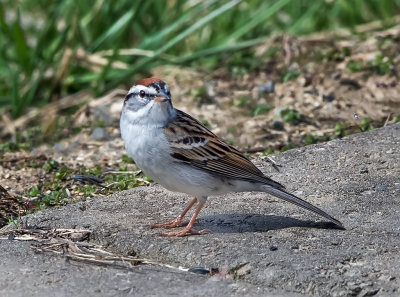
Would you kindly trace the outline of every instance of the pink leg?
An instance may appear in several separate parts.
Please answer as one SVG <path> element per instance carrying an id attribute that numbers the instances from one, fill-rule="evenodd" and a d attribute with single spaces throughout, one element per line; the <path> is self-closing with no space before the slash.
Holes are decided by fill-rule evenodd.
<path id="1" fill-rule="evenodd" d="M 179 216 L 175 219 L 171 221 L 164 223 L 159 223 L 151 225 L 151 229 L 158 228 L 164 228 L 168 229 L 176 227 L 186 226 L 189 222 L 182 222 L 183 219 L 186 214 L 193 206 L 197 201 L 197 198 L 194 198 L 187 206 Z"/>
<path id="2" fill-rule="evenodd" d="M 196 219 L 199 214 L 205 203 L 205 201 L 201 201 L 198 205 L 195 212 L 192 217 L 189 223 L 184 229 L 167 233 L 163 233 L 160 235 L 168 237 L 175 237 L 173 236 L 180 237 L 190 235 L 201 235 L 210 232 L 210 231 L 206 229 L 198 231 L 192 230 L 192 228 Z"/>

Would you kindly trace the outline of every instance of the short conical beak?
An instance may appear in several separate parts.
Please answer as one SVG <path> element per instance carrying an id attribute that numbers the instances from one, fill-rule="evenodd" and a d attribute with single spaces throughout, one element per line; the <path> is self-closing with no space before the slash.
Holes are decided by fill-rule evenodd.
<path id="1" fill-rule="evenodd" d="M 155 97 L 154 101 L 160 103 L 167 101 L 171 100 L 170 99 L 164 96 L 159 96 Z"/>
<path id="2" fill-rule="evenodd" d="M 154 101 L 160 103 L 164 102 L 169 101 L 171 100 L 168 95 L 165 94 L 161 92 L 157 94 L 157 97 L 155 97 Z"/>

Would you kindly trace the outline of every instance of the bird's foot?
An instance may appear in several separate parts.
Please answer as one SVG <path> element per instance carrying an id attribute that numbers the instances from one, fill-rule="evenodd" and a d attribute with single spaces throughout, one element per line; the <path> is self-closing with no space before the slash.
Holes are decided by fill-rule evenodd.
<path id="1" fill-rule="evenodd" d="M 211 231 L 207 229 L 205 229 L 197 231 L 190 228 L 184 228 L 184 229 L 176 231 L 164 233 L 161 233 L 160 236 L 165 237 L 180 237 L 194 235 L 201 235 L 209 233 L 211 233 Z"/>
<path id="2" fill-rule="evenodd" d="M 183 221 L 182 223 L 182 219 L 174 219 L 174 220 L 164 223 L 159 223 L 151 225 L 151 229 L 158 228 L 162 228 L 169 229 L 177 227 L 181 227 L 186 226 L 188 225 L 189 221 Z"/>

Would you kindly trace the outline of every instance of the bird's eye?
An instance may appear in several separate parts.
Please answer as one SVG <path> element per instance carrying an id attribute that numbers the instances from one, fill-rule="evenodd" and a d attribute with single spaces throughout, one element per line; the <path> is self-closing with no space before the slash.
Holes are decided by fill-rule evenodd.
<path id="1" fill-rule="evenodd" d="M 143 90 L 142 89 L 139 93 L 139 96 L 142 98 L 144 98 L 146 94 L 147 93 Z"/>

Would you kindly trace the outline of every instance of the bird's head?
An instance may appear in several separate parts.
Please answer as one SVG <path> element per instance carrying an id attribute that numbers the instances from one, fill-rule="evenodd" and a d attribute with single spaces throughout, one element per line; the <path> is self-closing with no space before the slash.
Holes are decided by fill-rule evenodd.
<path id="1" fill-rule="evenodd" d="M 140 125 L 148 125 L 163 126 L 174 116 L 175 112 L 171 102 L 171 96 L 169 88 L 167 84 L 161 80 L 156 78 L 145 78 L 135 83 L 131 88 L 125 98 L 122 113 L 128 120 L 130 123 Z"/>

